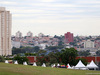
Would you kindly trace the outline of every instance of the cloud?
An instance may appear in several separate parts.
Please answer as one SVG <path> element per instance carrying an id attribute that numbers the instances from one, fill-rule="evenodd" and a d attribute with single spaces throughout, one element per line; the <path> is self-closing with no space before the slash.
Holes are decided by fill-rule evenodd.
<path id="1" fill-rule="evenodd" d="M 33 10 L 31 9 L 27 9 L 29 8 L 25 9 L 18 8 L 20 9 L 15 8 L 17 9 L 13 8 L 10 8 L 9 10 L 14 13 L 18 13 L 16 14 L 20 13 L 21 15 L 21 13 L 25 14 L 26 13 L 27 14 L 32 13 L 36 13 L 45 12 L 42 10 L 38 9 L 34 9 Z"/>
<path id="2" fill-rule="evenodd" d="M 83 10 L 77 9 L 79 10 L 66 10 L 65 13 L 82 13 L 87 11 Z"/>
<path id="3" fill-rule="evenodd" d="M 46 2 L 54 2 L 54 0 L 41 0 L 39 1 Z"/>
<path id="4" fill-rule="evenodd" d="M 76 33 L 83 34 L 88 34 L 92 33 L 94 34 L 98 33 L 99 34 L 97 30 L 99 30 L 100 26 L 100 21 L 99 23 L 100 17 L 100 1 L 98 0 L 82 0 L 84 1 L 78 0 L 15 0 L 17 1 L 9 0 L 0 1 L 0 4 L 4 4 L 4 5 L 8 11 L 8 8 L 11 12 L 13 17 L 12 21 L 13 23 L 13 31 L 15 32 L 19 30 L 23 30 L 23 33 L 28 31 L 29 30 L 34 32 L 37 33 L 41 32 L 46 33 L 46 32 L 51 34 L 55 31 L 54 35 L 55 34 L 62 34 L 68 31 L 70 31 Z M 86 32 L 89 31 L 89 33 Z"/>
<path id="5" fill-rule="evenodd" d="M 100 4 L 100 1 L 92 0 L 80 0 L 82 1 L 78 0 L 77 3 L 88 4 Z"/>
<path id="6" fill-rule="evenodd" d="M 39 6 L 52 7 L 76 7 L 78 6 L 74 4 L 70 4 L 60 3 L 31 3 L 32 6 Z"/>
<path id="7" fill-rule="evenodd" d="M 75 19 L 68 20 L 47 20 L 43 19 L 31 20 L 28 19 L 27 21 L 23 20 L 22 21 L 18 20 L 14 20 L 14 22 L 17 24 L 13 24 L 14 26 L 13 25 L 14 29 L 13 27 L 13 33 L 18 31 L 19 30 L 23 31 L 21 32 L 24 33 L 25 33 L 29 31 L 32 31 L 35 36 L 37 33 L 43 32 L 45 34 L 56 35 L 54 34 L 58 35 L 62 35 L 66 32 L 68 31 L 73 32 L 76 36 L 77 34 L 82 35 L 88 35 L 99 34 L 98 29 L 99 31 L 100 25 L 99 25 L 100 23 L 99 18 L 80 18 L 82 19 L 78 19 L 74 20 Z M 28 20 L 28 24 L 27 22 Z M 19 28 L 16 28 L 17 27 Z"/>
<path id="8" fill-rule="evenodd" d="M 17 2 L 5 1 L 1 1 L 0 4 L 11 5 L 17 5 Z"/>

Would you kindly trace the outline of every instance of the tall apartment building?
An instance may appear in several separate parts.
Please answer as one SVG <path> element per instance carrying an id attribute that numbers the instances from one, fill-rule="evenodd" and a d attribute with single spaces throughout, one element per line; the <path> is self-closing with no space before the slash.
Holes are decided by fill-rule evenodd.
<path id="1" fill-rule="evenodd" d="M 33 33 L 29 31 L 27 34 L 28 37 L 33 37 Z"/>
<path id="2" fill-rule="evenodd" d="M 6 7 L 0 7 L 0 55 L 7 56 L 8 55 L 12 55 L 11 44 L 11 30 L 12 20 L 10 11 L 6 11 L 5 8 Z"/>
<path id="3" fill-rule="evenodd" d="M 19 30 L 16 34 L 17 39 L 18 38 L 21 38 L 22 36 L 22 34 Z"/>
<path id="4" fill-rule="evenodd" d="M 73 33 L 72 33 L 69 32 L 65 33 L 65 43 L 68 43 L 73 42 Z"/>

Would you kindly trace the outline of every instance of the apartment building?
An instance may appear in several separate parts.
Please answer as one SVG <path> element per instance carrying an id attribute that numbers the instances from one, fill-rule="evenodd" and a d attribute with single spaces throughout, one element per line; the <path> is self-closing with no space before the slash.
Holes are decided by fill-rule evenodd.
<path id="1" fill-rule="evenodd" d="M 12 19 L 10 11 L 6 11 L 5 7 L 0 7 L 0 55 L 4 56 L 11 55 L 12 55 L 11 46 L 11 31 Z"/>

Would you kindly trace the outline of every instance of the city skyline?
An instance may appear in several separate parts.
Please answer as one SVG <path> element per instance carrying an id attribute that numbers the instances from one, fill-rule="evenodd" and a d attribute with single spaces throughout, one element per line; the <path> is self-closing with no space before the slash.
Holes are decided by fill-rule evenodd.
<path id="1" fill-rule="evenodd" d="M 24 34 L 22 35 L 26 35 L 27 32 L 30 31 L 34 34 L 32 35 L 39 35 L 37 34 L 42 33 L 48 35 L 64 35 L 64 33 L 69 32 L 75 33 L 73 34 L 76 35 L 84 35 L 82 36 L 91 35 L 100 35 L 99 33 L 100 23 L 100 10 L 97 9 L 100 9 L 100 1 L 98 0 L 86 0 L 82 1 L 78 0 L 20 0 L 15 1 L 11 0 L 0 0 L 0 6 L 5 7 L 6 7 L 7 10 L 11 11 L 12 15 L 12 35 L 16 35 L 14 34 L 18 31 L 20 31 Z"/>

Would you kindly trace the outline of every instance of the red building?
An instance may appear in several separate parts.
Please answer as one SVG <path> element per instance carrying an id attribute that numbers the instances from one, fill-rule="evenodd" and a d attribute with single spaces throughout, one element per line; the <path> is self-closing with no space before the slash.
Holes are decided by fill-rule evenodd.
<path id="1" fill-rule="evenodd" d="M 80 57 L 76 57 L 76 59 L 83 58 L 87 60 L 87 62 L 91 62 L 92 60 L 97 63 L 99 63 L 100 61 L 100 57 L 98 56 L 94 56 L 90 57 L 92 56 L 88 57 L 83 57 L 85 56 L 82 57 L 81 55 Z"/>
<path id="2" fill-rule="evenodd" d="M 94 62 L 99 63 L 100 61 L 100 57 L 99 56 L 95 56 L 91 57 L 92 56 L 88 57 L 83 57 L 85 56 L 81 57 L 83 56 L 80 56 L 76 57 L 76 59 L 83 58 L 87 60 L 87 62 L 89 62 L 90 63 L 93 59 Z M 27 58 L 29 59 L 29 63 L 32 64 L 35 62 L 37 62 L 37 57 L 35 56 L 28 56 Z"/>
<path id="3" fill-rule="evenodd" d="M 65 43 L 68 43 L 73 42 L 73 33 L 72 33 L 69 32 L 65 33 Z"/>

